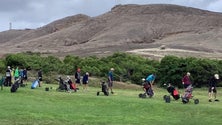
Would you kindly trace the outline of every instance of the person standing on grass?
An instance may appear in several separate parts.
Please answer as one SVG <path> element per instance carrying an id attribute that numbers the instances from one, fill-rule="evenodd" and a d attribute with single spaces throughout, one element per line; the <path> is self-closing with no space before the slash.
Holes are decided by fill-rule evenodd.
<path id="1" fill-rule="evenodd" d="M 77 71 L 75 73 L 75 79 L 76 85 L 81 85 L 80 84 L 81 76 L 81 69 L 79 68 L 77 68 Z M 77 86 L 77 87 L 78 87 L 79 86 Z"/>
<path id="2" fill-rule="evenodd" d="M 15 79 L 14 78 L 15 70 L 12 66 L 11 73 L 11 83 L 14 83 Z"/>
<path id="3" fill-rule="evenodd" d="M 83 90 L 86 91 L 88 90 L 88 81 L 89 83 L 88 79 L 89 80 L 88 76 L 89 78 L 89 73 L 87 71 L 83 77 L 82 81 L 83 85 Z"/>
<path id="4" fill-rule="evenodd" d="M 114 93 L 113 90 L 113 79 L 114 81 L 113 74 L 114 68 L 111 68 L 108 74 L 108 90 L 111 90 L 112 95 Z"/>
<path id="5" fill-rule="evenodd" d="M 14 80 L 17 80 L 19 77 L 19 71 L 18 67 L 16 67 L 14 75 Z"/>
<path id="6" fill-rule="evenodd" d="M 218 74 L 214 74 L 214 76 L 210 78 L 209 83 L 209 88 L 208 92 L 210 92 L 208 94 L 209 98 L 209 102 L 212 102 L 212 99 L 214 95 L 214 101 L 219 101 L 216 96 L 217 94 L 216 85 L 219 81 L 219 75 Z"/>
<path id="7" fill-rule="evenodd" d="M 23 80 L 26 81 L 28 77 L 27 74 L 27 70 L 28 69 L 24 68 L 23 73 Z"/>
<path id="8" fill-rule="evenodd" d="M 42 69 L 40 68 L 38 72 L 38 77 L 39 83 L 39 87 L 41 87 L 42 77 Z"/>
<path id="9" fill-rule="evenodd" d="M 19 84 L 23 84 L 23 69 L 22 67 L 19 71 L 19 77 L 21 81 L 20 80 L 21 83 Z"/>
<path id="10" fill-rule="evenodd" d="M 11 73 L 11 69 L 10 68 L 12 67 L 8 66 L 6 71 L 6 75 L 5 86 L 11 86 L 11 81 L 12 83 L 11 78 L 12 80 Z"/>
<path id="11" fill-rule="evenodd" d="M 182 83 L 185 89 L 190 85 L 191 85 L 190 74 L 188 71 L 187 73 L 182 79 Z"/>

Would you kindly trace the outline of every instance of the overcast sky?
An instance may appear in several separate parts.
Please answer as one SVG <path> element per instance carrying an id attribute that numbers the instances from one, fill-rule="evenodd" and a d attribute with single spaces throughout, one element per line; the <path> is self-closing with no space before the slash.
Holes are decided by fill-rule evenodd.
<path id="1" fill-rule="evenodd" d="M 222 0 L 0 0 L 0 31 L 4 31 L 9 29 L 11 23 L 12 29 L 22 29 L 29 28 L 34 29 L 45 25 L 51 22 L 65 17 L 74 15 L 79 14 L 85 14 L 92 17 L 105 13 L 111 10 L 111 8 L 118 4 L 158 4 L 162 3 L 173 4 L 192 7 L 207 10 L 218 12 L 222 12 Z"/>

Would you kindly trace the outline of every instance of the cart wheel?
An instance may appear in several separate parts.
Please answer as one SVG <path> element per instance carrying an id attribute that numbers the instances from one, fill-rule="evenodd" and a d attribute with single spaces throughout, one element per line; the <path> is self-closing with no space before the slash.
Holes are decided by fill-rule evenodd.
<path id="1" fill-rule="evenodd" d="M 144 93 L 140 93 L 138 96 L 140 97 L 138 98 L 146 98 L 146 93 L 142 94 Z"/>
<path id="2" fill-rule="evenodd" d="M 184 104 L 185 104 L 189 102 L 189 99 L 185 98 L 182 98 L 183 105 Z"/>
<path id="3" fill-rule="evenodd" d="M 142 96 L 142 98 L 146 98 L 147 97 L 145 92 Z"/>
<path id="4" fill-rule="evenodd" d="M 195 104 L 199 104 L 199 99 L 195 99 L 194 102 Z"/>
<path id="5" fill-rule="evenodd" d="M 139 98 L 143 98 L 143 93 L 141 93 L 137 96 L 139 96 Z"/>

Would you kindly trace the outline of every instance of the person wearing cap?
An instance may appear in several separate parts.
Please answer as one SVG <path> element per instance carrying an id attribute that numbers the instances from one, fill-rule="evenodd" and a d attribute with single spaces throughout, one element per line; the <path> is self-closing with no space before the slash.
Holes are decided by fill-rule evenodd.
<path id="1" fill-rule="evenodd" d="M 190 74 L 188 71 L 186 74 L 182 79 L 182 83 L 185 89 L 190 85 L 191 85 Z"/>
<path id="2" fill-rule="evenodd" d="M 11 86 L 12 82 L 11 84 L 12 81 L 10 80 L 12 79 L 11 74 L 11 68 L 12 67 L 8 66 L 6 72 L 6 77 L 5 86 Z"/>
<path id="3" fill-rule="evenodd" d="M 113 74 L 114 68 L 111 68 L 108 74 L 108 86 L 109 90 L 111 90 L 112 95 L 114 93 L 112 87 L 113 89 L 113 79 L 114 81 Z"/>
<path id="4" fill-rule="evenodd" d="M 208 94 L 209 98 L 209 102 L 212 102 L 212 99 L 214 95 L 214 101 L 219 101 L 216 97 L 217 92 L 216 87 L 216 85 L 219 81 L 219 75 L 218 74 L 214 74 L 214 76 L 210 78 L 209 83 L 209 88 L 208 92 L 210 92 Z"/>
<path id="5" fill-rule="evenodd" d="M 83 90 L 86 90 L 87 92 L 88 87 L 89 77 L 89 73 L 87 71 L 83 77 L 82 82 L 83 86 Z"/>

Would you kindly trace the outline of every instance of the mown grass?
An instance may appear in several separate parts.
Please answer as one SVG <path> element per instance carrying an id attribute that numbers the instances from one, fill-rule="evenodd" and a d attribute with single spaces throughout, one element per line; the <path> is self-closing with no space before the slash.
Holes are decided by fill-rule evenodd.
<path id="1" fill-rule="evenodd" d="M 153 125 L 209 125 L 207 124 L 218 125 L 222 123 L 222 109 L 221 102 L 208 102 L 207 89 L 194 89 L 193 95 L 201 101 L 196 106 L 192 100 L 187 104 L 182 104 L 181 101 L 171 101 L 171 103 L 165 103 L 162 96 L 169 93 L 164 89 L 155 88 L 155 95 L 153 98 L 141 99 L 137 95 L 143 91 L 139 90 L 115 89 L 115 95 L 105 96 L 102 93 L 100 96 L 96 96 L 96 92 L 100 90 L 100 88 L 92 87 L 91 86 L 87 92 L 81 90 L 75 93 L 57 92 L 55 89 L 58 85 L 46 85 L 46 84 L 41 87 L 34 89 L 30 89 L 30 85 L 23 88 L 19 88 L 16 93 L 10 93 L 10 88 L 5 87 L 3 90 L 0 90 L 0 114 L 0 124 L 3 125 L 146 125 L 144 124 Z M 44 91 L 46 86 L 54 88 L 48 91 Z M 221 88 L 218 89 L 219 95 L 217 96 L 221 97 L 220 92 L 222 92 Z"/>

